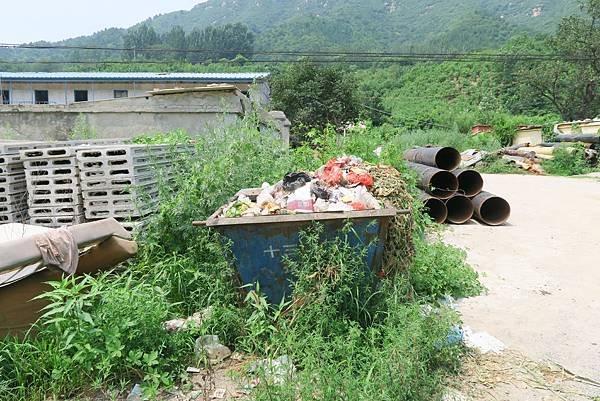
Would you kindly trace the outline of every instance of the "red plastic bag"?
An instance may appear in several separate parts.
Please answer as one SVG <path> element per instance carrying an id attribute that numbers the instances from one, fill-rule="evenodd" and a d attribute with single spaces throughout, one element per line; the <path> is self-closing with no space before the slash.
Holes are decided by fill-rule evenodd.
<path id="1" fill-rule="evenodd" d="M 362 211 L 366 209 L 365 205 L 361 202 L 356 201 L 351 203 L 351 207 L 356 211 Z"/>
<path id="2" fill-rule="evenodd" d="M 350 184 L 354 184 L 352 185 L 358 184 L 363 185 L 368 188 L 371 188 L 374 184 L 374 180 L 372 176 L 367 172 L 363 170 L 359 169 L 351 169 L 349 173 L 346 176 L 346 181 Z"/>
<path id="3" fill-rule="evenodd" d="M 331 186 L 336 186 L 341 184 L 343 179 L 343 172 L 336 158 L 333 158 L 325 165 L 323 171 L 320 175 L 319 178 L 327 184 Z"/>

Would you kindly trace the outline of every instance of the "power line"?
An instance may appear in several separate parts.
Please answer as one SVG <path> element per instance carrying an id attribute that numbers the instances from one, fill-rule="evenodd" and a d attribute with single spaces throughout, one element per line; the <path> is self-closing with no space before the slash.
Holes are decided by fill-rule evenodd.
<path id="1" fill-rule="evenodd" d="M 483 59 L 487 60 L 532 61 L 594 61 L 593 57 L 578 57 L 559 54 L 509 53 L 428 53 L 402 52 L 369 52 L 347 51 L 304 51 L 256 50 L 250 51 L 241 49 L 237 50 L 221 49 L 194 49 L 172 48 L 141 48 L 119 47 L 83 46 L 51 45 L 34 45 L 0 44 L 0 48 L 17 50 L 21 49 L 40 50 L 79 50 L 140 53 L 169 53 L 212 54 L 216 53 L 234 55 L 243 54 L 279 56 L 314 57 L 361 57 L 371 59 L 383 58 L 406 59 L 423 59 L 435 61 L 445 61 L 457 59 L 463 60 L 467 59 L 477 61 Z"/>
<path id="2" fill-rule="evenodd" d="M 404 58 L 353 59 L 349 58 L 331 59 L 315 59 L 311 58 L 305 59 L 248 59 L 241 62 L 243 64 L 273 64 L 302 63 L 307 61 L 315 63 L 358 64 L 407 64 L 417 62 L 472 62 L 505 63 L 519 61 L 537 62 L 554 61 L 559 60 L 539 59 L 528 59 L 524 60 L 506 59 L 506 60 L 482 57 L 476 58 L 435 58 L 415 57 L 409 58 Z M 141 60 L 99 60 L 95 61 L 87 60 L 0 60 L 0 64 L 18 65 L 21 64 L 69 64 L 78 65 L 117 64 L 130 65 L 156 64 L 160 65 L 169 64 L 199 64 L 202 62 L 195 62 L 187 60 Z"/>

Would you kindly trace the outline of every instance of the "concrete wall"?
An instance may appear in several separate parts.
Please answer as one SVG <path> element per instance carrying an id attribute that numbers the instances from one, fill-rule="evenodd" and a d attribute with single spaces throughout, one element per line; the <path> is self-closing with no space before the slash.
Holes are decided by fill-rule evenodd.
<path id="1" fill-rule="evenodd" d="M 191 134 L 200 135 L 213 127 L 226 126 L 239 121 L 251 108 L 251 102 L 233 86 L 228 89 L 215 89 L 199 91 L 191 90 L 178 93 L 149 94 L 144 96 L 60 105 L 0 105 L 0 139 L 65 140 L 84 133 L 99 138 L 127 138 L 142 134 L 162 133 L 180 129 L 184 130 Z M 284 144 L 289 143 L 289 122 L 282 113 L 277 115 L 263 114 L 264 125 L 276 128 Z"/>
<path id="2" fill-rule="evenodd" d="M 208 85 L 204 83 L 172 82 L 146 82 L 142 83 L 126 82 L 100 83 L 75 83 L 71 82 L 57 83 L 30 83 L 2 81 L 2 89 L 10 91 L 10 104 L 34 104 L 34 90 L 48 90 L 49 100 L 49 105 L 61 105 L 74 103 L 74 90 L 88 90 L 88 101 L 114 99 L 114 90 L 127 90 L 130 97 L 141 96 L 150 91 L 158 89 L 183 88 L 191 88 Z M 265 105 L 270 99 L 270 87 L 266 81 L 261 81 L 254 85 L 243 83 L 233 85 L 243 92 L 247 92 L 252 100 Z"/>
<path id="3" fill-rule="evenodd" d="M 8 105 L 0 106 L 0 138 L 5 139 L 61 140 L 69 138 L 74 131 L 86 130 L 101 138 L 131 137 L 139 134 L 165 132 L 179 129 L 183 129 L 193 134 L 198 134 L 216 124 L 230 124 L 245 115 L 247 99 L 238 91 L 191 92 L 165 95 L 148 96 L 79 103 L 68 105 Z"/>

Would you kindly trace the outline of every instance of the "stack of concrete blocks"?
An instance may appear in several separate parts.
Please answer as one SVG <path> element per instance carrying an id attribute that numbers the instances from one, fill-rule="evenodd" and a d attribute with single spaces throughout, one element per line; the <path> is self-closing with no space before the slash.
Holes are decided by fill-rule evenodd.
<path id="1" fill-rule="evenodd" d="M 9 223 L 25 223 L 27 220 L 27 184 L 25 181 L 25 174 L 19 153 L 20 149 L 26 149 L 34 144 L 18 142 L 5 142 L 0 144 L 0 224 Z"/>
<path id="2" fill-rule="evenodd" d="M 25 169 L 25 174 L 27 183 L 30 224 L 54 228 L 71 225 L 79 224 L 84 222 L 84 214 L 79 175 L 76 159 L 76 147 L 71 147 L 69 143 L 65 143 L 66 146 L 39 149 L 21 150 L 21 156 Z"/>
<path id="3" fill-rule="evenodd" d="M 20 157 L 20 151 L 37 147 L 43 147 L 45 143 L 37 142 L 27 142 L 7 141 L 0 144 L 0 224 L 9 223 L 26 223 L 28 218 L 27 193 L 27 188 L 23 163 Z"/>
<path id="4" fill-rule="evenodd" d="M 86 220 L 94 220 L 112 217 L 119 221 L 127 230 L 134 231 L 143 226 L 149 216 L 156 210 L 161 180 L 170 181 L 173 150 L 167 145 L 121 145 L 81 148 L 77 152 L 77 160 L 80 173 L 85 213 Z"/>

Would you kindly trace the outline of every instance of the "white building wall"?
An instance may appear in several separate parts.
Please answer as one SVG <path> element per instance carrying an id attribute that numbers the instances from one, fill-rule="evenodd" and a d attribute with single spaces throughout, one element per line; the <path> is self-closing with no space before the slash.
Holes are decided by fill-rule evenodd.
<path id="1" fill-rule="evenodd" d="M 88 90 L 88 101 L 114 99 L 114 90 L 127 90 L 129 97 L 144 95 L 147 92 L 157 89 L 180 88 L 188 88 L 192 87 L 205 86 L 205 83 L 176 82 L 171 83 L 159 82 L 151 83 L 153 82 L 135 83 L 129 82 L 75 83 L 71 82 L 63 83 L 58 82 L 52 83 L 11 83 L 3 80 L 1 89 L 10 90 L 10 96 L 11 104 L 34 104 L 34 90 L 47 90 L 49 104 L 69 104 L 75 102 L 74 93 L 75 90 Z M 268 83 L 261 82 L 256 85 L 242 84 L 234 84 L 242 91 L 248 91 L 252 100 L 264 104 L 268 102 L 270 97 L 270 89 Z"/>
<path id="2" fill-rule="evenodd" d="M 10 98 L 11 104 L 32 104 L 32 94 L 31 90 L 13 90 L 10 94 Z"/>

